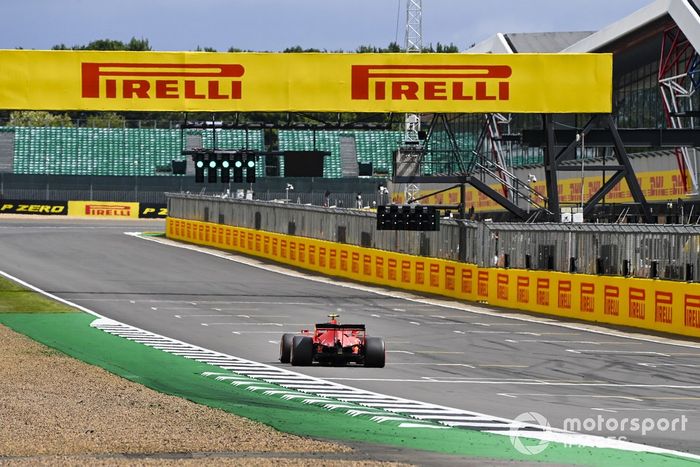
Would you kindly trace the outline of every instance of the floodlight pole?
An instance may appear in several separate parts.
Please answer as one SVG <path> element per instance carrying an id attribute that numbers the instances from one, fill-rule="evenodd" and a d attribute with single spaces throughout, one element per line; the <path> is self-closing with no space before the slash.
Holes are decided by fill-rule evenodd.
<path id="1" fill-rule="evenodd" d="M 460 189 L 459 220 L 458 219 L 459 226 L 459 240 L 458 244 L 459 250 L 459 261 L 463 262 L 467 262 L 467 254 L 466 250 L 467 246 L 466 237 L 467 228 L 465 220 L 466 220 L 466 185 L 462 183 L 459 185 Z"/>
<path id="2" fill-rule="evenodd" d="M 422 0 L 407 0 L 406 24 L 405 37 L 405 52 L 410 53 L 418 53 L 422 52 Z M 419 144 L 419 133 L 421 126 L 420 114 L 405 114 L 405 120 L 404 143 L 408 143 Z"/>

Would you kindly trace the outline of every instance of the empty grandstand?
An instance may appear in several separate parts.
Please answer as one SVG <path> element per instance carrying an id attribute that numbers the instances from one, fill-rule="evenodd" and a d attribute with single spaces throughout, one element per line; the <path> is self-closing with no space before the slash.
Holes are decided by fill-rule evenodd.
<path id="1" fill-rule="evenodd" d="M 6 129 L 14 132 L 13 172 L 19 174 L 132 176 L 147 176 L 166 172 L 173 159 L 182 159 L 182 132 L 177 129 L 105 128 L 63 127 L 17 127 Z M 203 146 L 227 149 L 262 149 L 262 131 L 216 130 L 216 136 L 211 132 L 199 132 Z"/>
<path id="2" fill-rule="evenodd" d="M 316 131 L 312 130 L 279 130 L 279 151 L 308 151 L 317 150 L 330 152 L 324 163 L 324 178 L 338 178 L 343 176 L 343 170 L 341 160 L 341 138 L 345 137 L 354 140 L 355 154 L 355 163 L 372 164 L 373 172 L 377 174 L 387 175 L 391 173 L 392 156 L 402 138 L 402 133 L 398 131 L 355 131 L 333 130 Z"/>
<path id="3" fill-rule="evenodd" d="M 3 134 L 8 135 L 14 134 L 14 143 L 2 152 L 11 152 L 12 172 L 18 174 L 124 176 L 144 176 L 168 174 L 167 170 L 173 159 L 182 159 L 183 135 L 180 129 L 58 127 L 2 127 Z M 340 144 L 341 137 L 349 138 L 354 141 L 355 152 L 352 156 L 352 163 L 371 164 L 374 173 L 388 176 L 391 172 L 392 155 L 402 137 L 399 131 L 295 130 L 278 130 L 279 151 L 327 151 L 331 154 L 324 162 L 324 178 L 343 178 Z M 215 133 L 203 130 L 187 130 L 187 134 L 199 134 L 204 148 L 264 150 L 263 130 L 217 129 Z M 264 164 L 259 164 L 256 175 L 263 178 L 266 174 Z M 281 157 L 279 175 L 284 176 L 284 163 Z"/>

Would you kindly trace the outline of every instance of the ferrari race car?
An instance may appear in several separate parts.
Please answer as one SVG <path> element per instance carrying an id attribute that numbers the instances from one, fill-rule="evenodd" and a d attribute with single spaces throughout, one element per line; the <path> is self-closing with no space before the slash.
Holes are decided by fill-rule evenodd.
<path id="1" fill-rule="evenodd" d="M 280 342 L 280 362 L 285 363 L 290 363 L 294 366 L 309 366 L 315 361 L 324 364 L 344 364 L 351 362 L 369 367 L 385 367 L 385 347 L 384 340 L 379 337 L 367 337 L 364 324 L 341 324 L 337 322 L 338 314 L 329 314 L 330 322 L 316 324 L 314 331 L 303 330 L 298 334 L 284 333 Z"/>

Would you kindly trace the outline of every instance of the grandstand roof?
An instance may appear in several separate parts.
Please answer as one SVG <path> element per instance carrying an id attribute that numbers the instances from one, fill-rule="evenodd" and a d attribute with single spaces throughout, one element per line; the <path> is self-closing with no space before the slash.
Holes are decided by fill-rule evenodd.
<path id="1" fill-rule="evenodd" d="M 510 44 L 513 52 L 520 53 L 550 53 L 559 52 L 571 45 L 592 34 L 594 31 L 581 31 L 577 32 L 555 32 L 533 33 L 512 33 L 505 35 Z"/>
<path id="2" fill-rule="evenodd" d="M 593 33 L 593 31 L 581 31 L 579 32 L 551 32 L 529 33 L 499 33 L 473 46 L 466 51 L 469 53 L 554 53 L 559 52 Z"/>
<path id="3" fill-rule="evenodd" d="M 657 0 L 596 32 L 512 33 L 497 33 L 485 40 L 469 48 L 466 52 L 471 53 L 576 52 L 612 52 L 617 54 L 634 49 L 634 57 L 629 57 L 629 61 L 633 61 L 639 64 L 658 58 L 661 32 L 675 23 L 680 28 L 696 50 L 700 50 L 700 0 Z M 616 63 L 616 69 L 624 68 L 624 56 L 623 63 Z"/>
<path id="4" fill-rule="evenodd" d="M 621 19 L 603 28 L 599 31 L 585 38 L 563 50 L 563 52 L 593 52 L 614 51 L 624 44 L 631 45 L 635 38 L 639 37 L 642 31 L 652 32 L 654 30 L 662 29 L 672 21 L 676 23 L 693 45 L 696 50 L 700 50 L 700 16 L 698 15 L 700 3 L 696 0 L 657 0 L 652 3 Z"/>

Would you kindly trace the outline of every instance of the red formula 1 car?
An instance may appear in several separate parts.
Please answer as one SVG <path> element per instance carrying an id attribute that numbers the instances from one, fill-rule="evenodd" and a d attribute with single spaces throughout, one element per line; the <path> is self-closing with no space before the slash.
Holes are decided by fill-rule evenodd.
<path id="1" fill-rule="evenodd" d="M 304 366 L 311 365 L 314 361 L 327 364 L 343 364 L 351 362 L 369 367 L 385 367 L 385 348 L 384 339 L 377 337 L 367 337 L 364 324 L 340 324 L 337 320 L 338 314 L 329 314 L 330 322 L 316 324 L 314 331 L 302 330 L 300 334 L 283 334 L 280 344 L 280 362 L 285 363 L 290 363 L 295 366 Z"/>

